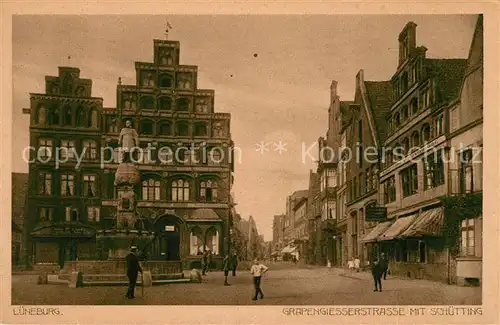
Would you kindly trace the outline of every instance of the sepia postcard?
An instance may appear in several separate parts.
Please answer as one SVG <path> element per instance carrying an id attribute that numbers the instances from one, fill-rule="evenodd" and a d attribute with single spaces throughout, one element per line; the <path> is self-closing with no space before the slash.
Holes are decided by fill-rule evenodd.
<path id="1" fill-rule="evenodd" d="M 351 323 L 498 324 L 498 188 L 499 180 L 498 75 L 498 5 L 492 2 L 328 2 L 259 2 L 243 4 L 228 2 L 30 2 L 4 1 L 2 5 L 1 170 L 2 233 L 1 322 L 8 324 L 127 324 L 324 324 Z"/>

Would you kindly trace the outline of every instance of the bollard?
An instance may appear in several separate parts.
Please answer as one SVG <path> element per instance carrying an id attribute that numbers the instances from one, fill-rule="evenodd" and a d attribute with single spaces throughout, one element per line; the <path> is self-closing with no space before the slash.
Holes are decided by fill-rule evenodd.
<path id="1" fill-rule="evenodd" d="M 76 288 L 83 287 L 83 273 L 78 271 L 73 271 L 70 276 L 69 287 L 72 288 Z"/>
<path id="2" fill-rule="evenodd" d="M 145 271 L 141 274 L 142 280 L 142 286 L 147 287 L 149 287 L 153 285 L 152 276 L 151 271 Z"/>
<path id="3" fill-rule="evenodd" d="M 41 285 L 48 284 L 48 274 L 45 272 L 43 272 L 39 274 L 37 284 Z"/>
<path id="4" fill-rule="evenodd" d="M 197 269 L 192 269 L 190 273 L 190 278 L 191 282 L 196 283 L 201 283 L 202 275 L 201 277 L 201 272 Z"/>

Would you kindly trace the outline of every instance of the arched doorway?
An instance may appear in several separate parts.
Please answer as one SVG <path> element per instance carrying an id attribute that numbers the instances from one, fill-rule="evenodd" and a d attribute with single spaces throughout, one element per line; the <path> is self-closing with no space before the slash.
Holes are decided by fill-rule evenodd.
<path id="1" fill-rule="evenodd" d="M 173 215 L 166 215 L 159 218 L 155 223 L 155 230 L 156 236 L 154 240 L 153 251 L 153 258 L 158 260 L 179 261 L 181 258 L 180 254 L 181 248 L 181 224 L 179 218 Z"/>

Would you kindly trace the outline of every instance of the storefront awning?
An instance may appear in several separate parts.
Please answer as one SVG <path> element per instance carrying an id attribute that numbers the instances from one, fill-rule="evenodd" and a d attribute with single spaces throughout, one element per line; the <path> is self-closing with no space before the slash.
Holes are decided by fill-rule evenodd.
<path id="1" fill-rule="evenodd" d="M 369 242 L 375 242 L 379 236 L 383 233 L 391 226 L 392 222 L 390 221 L 385 221 L 387 222 L 382 222 L 377 224 L 362 240 L 362 242 L 368 243 Z"/>
<path id="2" fill-rule="evenodd" d="M 293 247 L 287 246 L 283 248 L 281 252 L 281 253 L 285 254 L 286 253 L 293 253 L 296 249 L 296 247 Z"/>
<path id="3" fill-rule="evenodd" d="M 380 236 L 378 238 L 379 241 L 391 240 L 396 238 L 400 236 L 402 232 L 406 230 L 409 226 L 415 219 L 417 215 L 410 215 L 410 216 L 399 218 Z"/>
<path id="4" fill-rule="evenodd" d="M 401 235 L 403 237 L 410 237 L 433 236 L 439 236 L 441 231 L 442 226 L 444 221 L 444 215 L 443 208 L 435 208 L 422 212 L 415 220 Z"/>

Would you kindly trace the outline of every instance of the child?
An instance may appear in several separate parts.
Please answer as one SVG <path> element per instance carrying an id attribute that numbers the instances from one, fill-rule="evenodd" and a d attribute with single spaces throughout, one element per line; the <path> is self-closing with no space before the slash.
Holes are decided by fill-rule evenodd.
<path id="1" fill-rule="evenodd" d="M 260 287 L 261 280 L 261 276 L 268 271 L 268 267 L 260 263 L 259 263 L 258 259 L 254 259 L 254 264 L 251 268 L 251 274 L 253 275 L 253 279 L 255 290 L 255 294 L 252 300 L 257 300 L 259 293 L 262 300 L 264 297 L 263 293 Z"/>

